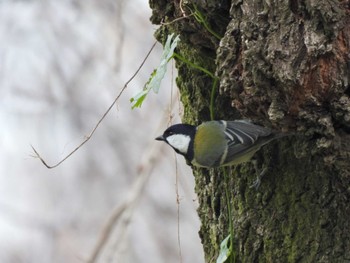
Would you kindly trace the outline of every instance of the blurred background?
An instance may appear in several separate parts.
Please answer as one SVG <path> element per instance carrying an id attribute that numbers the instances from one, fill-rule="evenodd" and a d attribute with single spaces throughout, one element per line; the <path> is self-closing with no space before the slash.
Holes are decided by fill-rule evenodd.
<path id="1" fill-rule="evenodd" d="M 172 122 L 179 122 L 178 96 L 174 82 L 175 73 L 170 64 L 159 94 L 150 94 L 140 109 L 131 110 L 129 99 L 140 90 L 159 63 L 162 49 L 159 43 L 143 68 L 126 90 L 88 143 L 56 169 L 48 169 L 35 159 L 30 145 L 34 146 L 49 164 L 55 164 L 78 145 L 90 132 L 127 81 L 137 69 L 155 41 L 153 34 L 156 28 L 149 21 L 151 11 L 146 0 L 64 0 L 28 1 L 2 0 L 0 4 L 0 239 L 0 263 L 41 262 L 88 262 L 100 239 L 102 230 L 111 214 L 127 200 L 141 174 L 149 173 L 142 191 L 136 194 L 140 197 L 123 221 L 119 220 L 96 262 L 204 262 L 203 254 L 198 232 L 200 223 L 196 213 L 197 204 L 192 173 L 181 156 L 176 159 L 171 148 L 153 140 Z M 176 176 L 178 176 L 178 199 L 176 192 Z M 180 236 L 181 258 L 178 242 Z"/>

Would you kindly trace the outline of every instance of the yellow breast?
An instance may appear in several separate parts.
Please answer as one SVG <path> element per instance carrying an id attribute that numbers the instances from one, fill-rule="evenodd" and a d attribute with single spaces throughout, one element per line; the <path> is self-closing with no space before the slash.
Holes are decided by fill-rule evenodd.
<path id="1" fill-rule="evenodd" d="M 204 123 L 198 126 L 194 141 L 194 159 L 193 164 L 201 166 L 208 167 L 213 166 L 217 161 L 221 159 L 221 157 L 225 151 L 226 147 L 226 143 L 224 131 L 222 126 L 218 123 L 213 122 L 209 122 L 210 126 L 208 123 Z"/>

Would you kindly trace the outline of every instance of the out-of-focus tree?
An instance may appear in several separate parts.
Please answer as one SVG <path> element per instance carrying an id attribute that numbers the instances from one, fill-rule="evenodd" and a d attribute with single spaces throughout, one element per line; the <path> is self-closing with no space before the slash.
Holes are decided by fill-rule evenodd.
<path id="1" fill-rule="evenodd" d="M 136 179 L 142 158 L 152 146 L 154 138 L 168 123 L 162 116 L 169 110 L 170 88 L 163 88 L 157 96 L 150 96 L 141 110 L 131 110 L 129 98 L 141 89 L 159 60 L 161 49 L 159 44 L 143 69 L 133 81 L 89 142 L 59 167 L 48 171 L 39 161 L 30 157 L 32 143 L 48 163 L 56 163 L 84 139 L 111 103 L 126 81 L 135 71 L 154 42 L 152 26 L 149 21 L 150 9 L 144 1 L 91 0 L 87 1 L 51 1 L 1 1 L 0 8 L 0 153 L 0 262 L 82 262 L 89 258 L 98 240 L 102 227 L 113 209 L 123 203 Z M 112 258 L 122 262 L 179 262 L 178 246 L 176 193 L 174 188 L 175 170 L 173 154 L 169 151 L 159 154 L 159 161 L 144 189 L 121 245 L 117 247 L 115 242 L 120 237 L 122 230 L 117 228 L 97 262 L 105 262 Z M 180 216 L 180 227 L 183 260 L 201 263 L 202 257 L 198 234 L 199 222 L 194 211 L 195 207 L 192 178 L 187 169 L 179 166 Z M 168 78 L 163 82 L 171 88 L 172 79 Z M 169 158 L 162 158 L 165 153 L 171 154 Z"/>

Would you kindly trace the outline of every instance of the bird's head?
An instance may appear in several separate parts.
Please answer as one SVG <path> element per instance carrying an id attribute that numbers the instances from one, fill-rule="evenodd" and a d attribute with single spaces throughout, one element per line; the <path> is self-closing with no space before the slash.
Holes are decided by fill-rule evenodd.
<path id="1" fill-rule="evenodd" d="M 193 158 L 193 142 L 196 131 L 196 127 L 188 124 L 176 124 L 172 126 L 171 126 L 164 131 L 163 135 L 157 137 L 156 140 L 163 141 L 170 145 L 177 153 L 184 155 L 187 160 L 191 161 Z"/>

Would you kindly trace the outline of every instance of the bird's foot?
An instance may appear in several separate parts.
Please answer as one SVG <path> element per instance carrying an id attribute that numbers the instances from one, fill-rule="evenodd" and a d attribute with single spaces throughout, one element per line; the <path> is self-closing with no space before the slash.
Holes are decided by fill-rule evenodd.
<path id="1" fill-rule="evenodd" d="M 259 190 L 257 189 L 259 188 L 261 184 L 261 180 L 264 175 L 265 175 L 268 170 L 268 169 L 266 166 L 260 173 L 254 181 L 252 185 L 250 185 L 250 188 L 255 188 L 255 190 Z"/>

